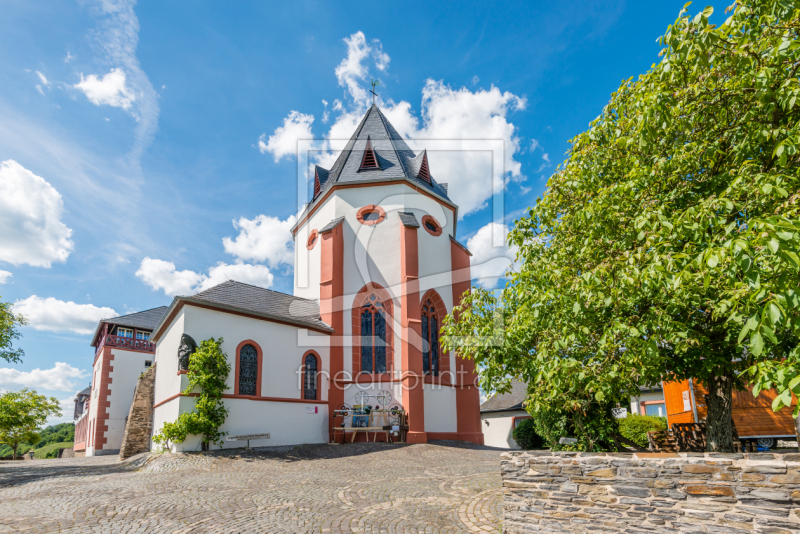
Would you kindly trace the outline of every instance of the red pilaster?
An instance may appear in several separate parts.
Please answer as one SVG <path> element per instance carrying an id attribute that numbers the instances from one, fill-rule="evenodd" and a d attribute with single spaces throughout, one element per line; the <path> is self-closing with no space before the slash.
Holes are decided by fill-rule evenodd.
<path id="1" fill-rule="evenodd" d="M 344 401 L 344 385 L 343 348 L 342 344 L 343 330 L 343 259 L 344 253 L 343 226 L 341 222 L 331 230 L 321 234 L 321 268 L 320 291 L 320 305 L 321 319 L 332 327 L 335 331 L 331 337 L 330 350 L 330 375 L 328 395 L 329 430 L 332 436 L 332 429 L 335 423 L 334 412 Z"/>
<path id="2" fill-rule="evenodd" d="M 401 309 L 400 318 L 402 335 L 401 340 L 402 347 L 401 376 L 403 387 L 403 404 L 408 413 L 409 429 L 406 439 L 408 443 L 427 443 L 424 418 L 424 398 L 422 368 L 422 354 L 416 343 L 421 339 L 421 330 L 419 288 L 418 228 L 403 226 L 401 230 Z"/>
<path id="3" fill-rule="evenodd" d="M 481 427 L 480 412 L 480 393 L 478 387 L 478 378 L 473 360 L 460 358 L 456 353 L 455 363 L 457 421 L 457 433 L 460 440 L 483 444 L 484 438 Z M 455 306 L 461 304 L 461 297 L 470 287 L 471 282 L 469 252 L 451 239 L 451 259 L 453 302 Z"/>

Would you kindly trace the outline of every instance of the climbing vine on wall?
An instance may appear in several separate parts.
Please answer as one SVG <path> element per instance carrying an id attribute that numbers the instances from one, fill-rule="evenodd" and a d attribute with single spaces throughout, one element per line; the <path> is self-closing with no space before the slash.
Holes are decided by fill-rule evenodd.
<path id="1" fill-rule="evenodd" d="M 165 423 L 160 432 L 153 436 L 153 442 L 166 447 L 171 443 L 182 443 L 188 435 L 201 435 L 202 450 L 208 450 L 210 442 L 222 446 L 222 440 L 226 433 L 218 431 L 229 413 L 223 403 L 222 398 L 231 368 L 226 355 L 221 349 L 223 338 L 217 340 L 211 338 L 202 342 L 195 352 L 190 356 L 188 371 L 189 385 L 183 392 L 184 395 L 197 395 L 193 412 L 181 413 L 176 421 Z"/>

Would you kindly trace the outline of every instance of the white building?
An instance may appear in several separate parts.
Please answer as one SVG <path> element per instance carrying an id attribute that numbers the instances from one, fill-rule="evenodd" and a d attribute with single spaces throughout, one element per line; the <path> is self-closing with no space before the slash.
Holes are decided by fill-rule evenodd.
<path id="1" fill-rule="evenodd" d="M 663 387 L 659 384 L 658 386 L 650 387 L 640 387 L 640 395 L 631 399 L 631 413 L 652 416 L 667 417 L 666 407 Z"/>
<path id="2" fill-rule="evenodd" d="M 475 365 L 441 349 L 438 336 L 442 320 L 470 287 L 469 251 L 455 239 L 458 209 L 448 197 L 446 185 L 436 181 L 429 170 L 426 152 L 415 154 L 373 104 L 331 169 L 315 168 L 313 197 L 293 229 L 295 245 L 294 294 L 289 295 L 230 281 L 190 297 L 176 297 L 152 335 L 157 342 L 153 432 L 194 407 L 194 397 L 182 395 L 189 379 L 179 368 L 177 352 L 184 333 L 197 342 L 220 337 L 233 369 L 224 401 L 230 413 L 221 430 L 233 435 L 270 433 L 270 439 L 250 442 L 252 446 L 329 442 L 336 423 L 333 411 L 344 404 L 354 405 L 356 393 L 390 391 L 394 402 L 408 411 L 408 443 L 423 443 L 430 439 L 455 439 L 482 443 Z M 200 437 L 193 437 L 173 450 L 198 450 Z M 244 443 L 232 442 L 224 446 L 239 447 Z"/>
<path id="3" fill-rule="evenodd" d="M 512 435 L 514 429 L 523 420 L 530 419 L 530 415 L 522 408 L 527 392 L 527 385 L 523 382 L 513 379 L 511 391 L 505 394 L 498 394 L 489 399 L 481 405 L 480 410 L 484 440 L 484 444 L 489 446 L 510 449 L 520 449 Z"/>
<path id="4" fill-rule="evenodd" d="M 155 343 L 150 341 L 151 332 L 168 308 L 163 306 L 154 309 L 100 321 L 90 344 L 95 348 L 91 388 L 88 399 L 81 395 L 80 413 L 76 405 L 75 453 L 87 456 L 119 454 L 126 423 L 139 375 L 154 363 L 155 355 Z"/>

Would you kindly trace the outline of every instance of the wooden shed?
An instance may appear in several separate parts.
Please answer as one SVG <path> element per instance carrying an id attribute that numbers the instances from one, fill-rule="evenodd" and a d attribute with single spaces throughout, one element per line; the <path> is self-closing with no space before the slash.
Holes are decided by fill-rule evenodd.
<path id="1" fill-rule="evenodd" d="M 755 398 L 750 391 L 733 391 L 733 421 L 741 440 L 759 440 L 762 445 L 769 446 L 770 440 L 781 439 L 796 439 L 795 421 L 792 415 L 793 408 L 786 407 L 775 413 L 772 409 L 772 403 L 776 396 L 775 390 L 763 391 Z M 663 382 L 663 386 L 668 422 L 670 426 L 677 423 L 696 423 L 705 421 L 707 415 L 706 396 L 708 392 L 704 385 L 694 380 L 685 380 L 681 382 Z M 793 396 L 793 407 L 797 402 L 797 398 Z"/>

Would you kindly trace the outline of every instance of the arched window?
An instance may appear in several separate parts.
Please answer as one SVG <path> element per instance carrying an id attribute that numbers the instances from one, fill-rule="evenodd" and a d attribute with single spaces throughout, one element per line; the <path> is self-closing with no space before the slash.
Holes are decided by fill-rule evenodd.
<path id="1" fill-rule="evenodd" d="M 373 292 L 369 297 L 368 301 L 361 307 L 361 373 L 387 373 L 386 358 L 386 322 L 385 311 L 382 304 Z"/>
<path id="2" fill-rule="evenodd" d="M 353 375 L 357 377 L 363 374 L 391 374 L 393 367 L 393 300 L 391 294 L 384 288 L 375 282 L 368 282 L 355 296 L 352 306 L 352 332 L 353 340 L 352 365 Z"/>
<path id="3" fill-rule="evenodd" d="M 241 395 L 257 395 L 258 369 L 258 352 L 254 346 L 250 344 L 246 344 L 240 348 L 239 355 L 238 392 Z"/>
<path id="4" fill-rule="evenodd" d="M 423 340 L 423 375 L 439 376 L 440 367 L 439 360 L 439 332 L 438 315 L 436 306 L 431 298 L 427 298 L 422 304 L 421 317 L 422 326 L 421 333 Z"/>
<path id="5" fill-rule="evenodd" d="M 303 399 L 308 400 L 318 400 L 318 371 L 317 360 L 314 354 L 310 353 L 304 357 L 304 388 Z"/>

